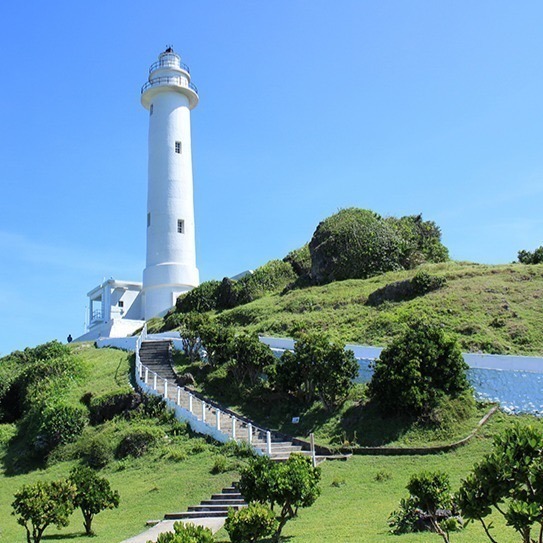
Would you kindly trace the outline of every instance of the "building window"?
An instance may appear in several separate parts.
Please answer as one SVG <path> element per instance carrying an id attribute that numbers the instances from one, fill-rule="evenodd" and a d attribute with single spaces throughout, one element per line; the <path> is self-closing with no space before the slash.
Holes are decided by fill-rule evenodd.
<path id="1" fill-rule="evenodd" d="M 175 144 L 175 152 L 179 154 L 181 154 L 181 141 L 176 141 Z"/>
<path id="2" fill-rule="evenodd" d="M 178 220 L 177 223 L 177 229 L 178 233 L 184 233 L 184 220 Z"/>
<path id="3" fill-rule="evenodd" d="M 147 227 L 150 227 L 151 221 L 151 215 L 149 211 L 147 214 Z"/>
<path id="4" fill-rule="evenodd" d="M 118 303 L 118 307 L 121 308 L 125 307 L 124 306 L 124 301 L 120 300 Z"/>
<path id="5" fill-rule="evenodd" d="M 150 106 L 150 110 L 148 111 L 150 111 L 150 115 L 153 115 L 153 111 L 154 107 L 152 103 Z"/>

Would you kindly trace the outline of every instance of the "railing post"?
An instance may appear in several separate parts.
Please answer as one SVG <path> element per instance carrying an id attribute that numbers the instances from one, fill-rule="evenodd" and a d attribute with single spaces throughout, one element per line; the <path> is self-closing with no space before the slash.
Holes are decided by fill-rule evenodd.
<path id="1" fill-rule="evenodd" d="M 271 432 L 268 430 L 266 433 L 267 451 L 267 453 L 270 457 L 271 455 Z"/>
<path id="2" fill-rule="evenodd" d="M 145 371 L 144 380 L 145 384 L 148 384 L 148 375 L 149 371 L 147 367 L 145 367 Z"/>
<path id="3" fill-rule="evenodd" d="M 316 461 L 315 446 L 314 433 L 311 433 L 310 436 L 310 440 L 311 458 L 313 467 L 316 467 Z"/>
<path id="4" fill-rule="evenodd" d="M 232 439 L 235 440 L 236 440 L 236 417 L 234 416 L 232 416 Z"/>
<path id="5" fill-rule="evenodd" d="M 193 413 L 193 396 L 190 392 L 189 394 L 189 412 L 192 413 Z"/>
<path id="6" fill-rule="evenodd" d="M 217 408 L 216 410 L 216 426 L 217 430 L 220 430 L 220 412 Z"/>
<path id="7" fill-rule="evenodd" d="M 252 424 L 250 423 L 248 423 L 248 442 L 250 446 L 252 443 L 252 435 L 253 431 Z"/>
<path id="8" fill-rule="evenodd" d="M 168 382 L 165 378 L 164 381 L 164 388 L 163 395 L 165 399 L 168 399 Z"/>
<path id="9" fill-rule="evenodd" d="M 202 420 L 205 424 L 206 418 L 206 406 L 205 401 L 202 400 Z"/>
<path id="10" fill-rule="evenodd" d="M 180 406 L 181 404 L 181 388 L 179 387 L 177 387 L 177 405 Z"/>
<path id="11" fill-rule="evenodd" d="M 153 378 L 153 389 L 156 390 L 157 390 L 157 375 L 158 374 L 154 373 Z"/>
<path id="12" fill-rule="evenodd" d="M 139 362 L 138 365 L 139 378 L 141 379 L 142 377 L 143 372 L 143 368 L 141 362 Z"/>

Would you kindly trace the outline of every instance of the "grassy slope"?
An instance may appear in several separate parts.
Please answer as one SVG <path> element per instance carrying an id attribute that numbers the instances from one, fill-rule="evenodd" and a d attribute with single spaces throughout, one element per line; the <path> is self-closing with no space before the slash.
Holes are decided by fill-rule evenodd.
<path id="1" fill-rule="evenodd" d="M 443 325 L 445 329 L 458 335 L 463 351 L 520 354 L 543 354 L 543 334 L 539 333 L 543 326 L 543 265 L 528 266 L 520 264 L 493 266 L 450 262 L 423 266 L 429 273 L 446 277 L 447 285 L 441 289 L 410 301 L 383 304 L 378 309 L 364 305 L 370 293 L 392 282 L 411 278 L 416 270 L 388 273 L 365 280 L 349 280 L 264 297 L 246 305 L 223 312 L 219 317 L 223 321 L 255 332 L 279 336 L 291 335 L 298 330 L 327 330 L 342 341 L 383 346 L 397 335 L 408 317 L 413 314 L 424 314 Z"/>
<path id="2" fill-rule="evenodd" d="M 185 439 L 184 449 L 187 453 L 182 461 L 175 461 L 168 453 L 168 447 L 160 447 L 142 458 L 116 461 L 100 472 L 110 480 L 112 487 L 120 491 L 121 503 L 118 509 L 105 511 L 96 516 L 93 526 L 98 535 L 92 539 L 97 543 L 115 543 L 144 530 L 146 520 L 162 518 L 166 512 L 181 510 L 204 499 L 224 486 L 230 484 L 237 474 L 233 472 L 210 476 L 211 468 L 220 448 L 206 444 L 200 439 Z M 7 476 L 3 461 L 17 453 L 17 447 L 8 447 L 7 442 L 15 433 L 15 425 L 0 425 L 0 541 L 8 543 L 24 543 L 26 539 L 24 528 L 17 525 L 15 517 L 11 515 L 11 504 L 15 492 L 24 484 L 31 484 L 39 480 L 50 480 L 66 477 L 75 462 L 71 461 L 60 462 L 46 468 L 33 470 L 22 474 Z M 82 346 L 75 345 L 74 348 L 82 360 L 85 378 L 74 382 L 66 396 L 76 402 L 87 391 L 100 394 L 112 391 L 128 383 L 128 373 L 131 355 L 122 351 L 110 349 L 97 350 L 88 345 Z M 69 526 L 59 531 L 53 526 L 45 531 L 46 541 L 62 541 L 69 539 L 84 541 L 89 539 L 83 535 L 83 525 L 80 511 L 75 511 Z M 95 429 L 88 428 L 89 433 Z M 181 447 L 177 444 L 177 452 Z"/>

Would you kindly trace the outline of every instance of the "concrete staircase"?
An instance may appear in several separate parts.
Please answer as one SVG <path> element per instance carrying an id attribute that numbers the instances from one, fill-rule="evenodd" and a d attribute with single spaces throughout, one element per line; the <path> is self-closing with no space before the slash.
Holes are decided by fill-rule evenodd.
<path id="1" fill-rule="evenodd" d="M 233 509 L 238 510 L 248 505 L 239 492 L 235 482 L 229 487 L 223 488 L 221 493 L 213 494 L 210 500 L 205 500 L 196 506 L 189 506 L 187 511 L 183 512 L 166 514 L 164 519 L 167 520 L 202 519 L 200 518 L 218 517 L 225 518 L 228 514 L 229 509 Z"/>
<path id="2" fill-rule="evenodd" d="M 169 340 L 154 340 L 152 341 L 144 341 L 141 346 L 139 352 L 141 363 L 151 371 L 156 373 L 164 379 L 166 379 L 173 384 L 177 382 L 177 377 L 172 366 L 172 342 Z"/>

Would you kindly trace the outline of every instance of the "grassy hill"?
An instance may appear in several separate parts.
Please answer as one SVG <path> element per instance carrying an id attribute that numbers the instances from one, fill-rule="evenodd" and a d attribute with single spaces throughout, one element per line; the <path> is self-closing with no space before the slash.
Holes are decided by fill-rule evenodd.
<path id="1" fill-rule="evenodd" d="M 414 270 L 387 273 L 363 280 L 348 280 L 269 294 L 247 304 L 215 313 L 220 322 L 263 334 L 279 336 L 292 336 L 302 330 L 326 330 L 342 341 L 382 346 L 398 335 L 411 315 L 426 315 L 430 320 L 440 323 L 444 329 L 457 335 L 463 351 L 503 354 L 542 355 L 543 348 L 543 265 L 529 265 L 517 264 L 493 266 L 470 263 L 449 262 L 436 264 L 427 264 Z M 368 298 L 372 292 L 394 282 L 411 279 L 419 270 L 426 270 L 430 275 L 445 278 L 446 284 L 441 288 L 410 300 L 394 302 L 387 301 L 378 306 L 367 305 Z M 161 328 L 164 323 L 155 321 L 154 328 Z"/>

